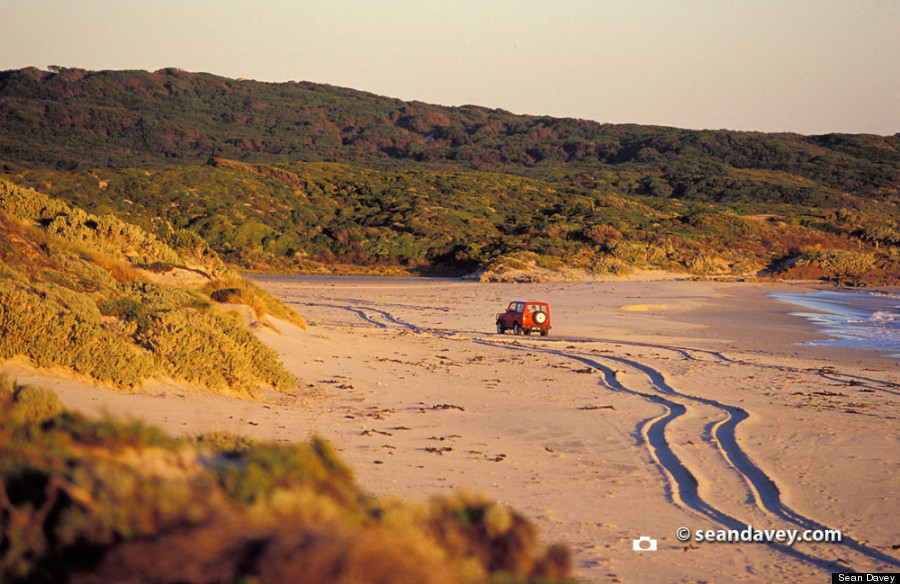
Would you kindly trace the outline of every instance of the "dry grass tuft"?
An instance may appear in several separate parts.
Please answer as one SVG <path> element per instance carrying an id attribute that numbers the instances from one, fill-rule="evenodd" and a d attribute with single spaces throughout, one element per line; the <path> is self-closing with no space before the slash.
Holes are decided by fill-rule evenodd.
<path id="1" fill-rule="evenodd" d="M 230 274 L 209 282 L 203 289 L 215 302 L 247 305 L 252 311 L 256 319 L 262 321 L 268 314 L 306 330 L 307 324 L 304 318 L 297 312 L 280 301 L 268 292 L 253 282 L 235 274 Z"/>
<path id="2" fill-rule="evenodd" d="M 145 279 L 140 269 L 129 263 L 109 256 L 99 251 L 88 250 L 84 253 L 90 260 L 107 271 L 113 279 L 120 283 L 129 284 L 136 281 Z"/>

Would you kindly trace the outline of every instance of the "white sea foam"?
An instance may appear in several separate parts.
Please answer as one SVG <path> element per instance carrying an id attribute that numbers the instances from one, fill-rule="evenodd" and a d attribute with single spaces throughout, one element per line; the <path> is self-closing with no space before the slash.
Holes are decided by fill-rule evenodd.
<path id="1" fill-rule="evenodd" d="M 816 325 L 818 332 L 828 335 L 830 339 L 811 341 L 803 344 L 812 345 L 900 352 L 900 297 L 894 294 L 882 292 L 877 293 L 838 291 L 827 290 L 802 294 L 784 293 L 774 293 L 770 296 L 780 301 L 793 304 L 816 312 L 798 312 L 792 313 L 806 318 Z M 896 358 L 900 355 L 889 355 Z"/>

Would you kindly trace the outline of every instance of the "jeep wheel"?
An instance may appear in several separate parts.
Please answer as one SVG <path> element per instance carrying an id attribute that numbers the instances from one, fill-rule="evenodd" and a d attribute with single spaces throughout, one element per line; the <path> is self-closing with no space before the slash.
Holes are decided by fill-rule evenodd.
<path id="1" fill-rule="evenodd" d="M 519 325 L 518 323 L 514 323 L 513 328 L 514 335 L 518 335 L 517 336 L 522 334 L 522 330 Z"/>
<path id="2" fill-rule="evenodd" d="M 534 319 L 537 324 L 541 325 L 545 323 L 547 319 L 547 314 L 543 312 L 536 312 L 534 315 Z"/>
<path id="3" fill-rule="evenodd" d="M 497 321 L 496 326 L 497 324 L 497 330 L 498 334 L 504 334 L 506 329 L 500 321 Z"/>
<path id="4" fill-rule="evenodd" d="M 549 329 L 548 329 L 545 328 L 540 331 L 540 335 L 543 336 L 547 336 L 549 333 Z"/>

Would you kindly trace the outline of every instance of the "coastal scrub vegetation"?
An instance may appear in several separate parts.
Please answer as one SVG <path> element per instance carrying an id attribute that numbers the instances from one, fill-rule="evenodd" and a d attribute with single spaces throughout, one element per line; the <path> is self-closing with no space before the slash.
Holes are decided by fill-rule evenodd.
<path id="1" fill-rule="evenodd" d="M 0 72 L 0 169 L 10 181 L 45 192 L 100 216 L 115 215 L 166 241 L 181 241 L 183 258 L 188 248 L 243 269 L 313 273 L 455 274 L 492 273 L 513 264 L 615 275 L 637 269 L 667 269 L 703 276 L 736 276 L 771 273 L 793 277 L 808 274 L 848 284 L 896 283 L 900 274 L 900 136 L 830 134 L 818 136 L 681 129 L 519 115 L 475 106 L 443 107 L 311 83 L 264 83 L 168 69 L 155 71 L 28 70 Z M 803 259 L 810 249 L 857 254 L 871 269 L 844 269 L 842 262 Z M 63 219 L 53 229 L 72 230 Z"/>
<path id="2" fill-rule="evenodd" d="M 101 381 L 133 388 L 149 377 L 166 376 L 226 394 L 255 397 L 265 384 L 280 390 L 290 390 L 297 382 L 284 368 L 274 351 L 259 341 L 244 324 L 242 316 L 219 309 L 214 297 L 224 284 L 235 290 L 247 290 L 251 303 L 302 326 L 303 318 L 251 283 L 223 269 L 221 261 L 210 249 L 194 257 L 191 264 L 174 248 L 158 238 L 109 215 L 99 217 L 32 190 L 0 182 L 0 358 L 24 356 L 40 367 L 60 366 Z M 158 278 L 175 269 L 193 274 L 199 284 L 192 288 L 168 284 Z M 250 304 L 250 300 L 229 298 L 231 303 Z"/>
<path id="3" fill-rule="evenodd" d="M 570 575 L 569 551 L 564 545 L 541 546 L 534 526 L 517 512 L 485 498 L 464 493 L 440 497 L 425 505 L 373 498 L 354 482 L 352 471 L 338 459 L 330 445 L 319 437 L 300 444 L 276 445 L 220 433 L 177 439 L 139 421 L 124 423 L 108 417 L 94 421 L 66 411 L 53 391 L 0 379 L 0 511 L 0 579 L 4 582 L 107 582 L 127 576 L 136 581 L 205 583 L 249 581 L 326 583 L 360 581 L 446 583 L 561 581 Z"/>
<path id="4" fill-rule="evenodd" d="M 477 272 L 489 279 L 505 269 L 579 270 L 594 275 L 622 275 L 644 268 L 700 275 L 745 275 L 788 269 L 810 248 L 849 252 L 870 258 L 870 271 L 834 270 L 826 263 L 819 276 L 847 283 L 888 282 L 900 275 L 900 261 L 894 241 L 900 241 L 896 205 L 876 200 L 850 208 L 778 203 L 715 202 L 655 197 L 612 179 L 591 188 L 570 186 L 545 180 L 483 172 L 383 171 L 330 163 L 247 164 L 213 158 L 204 166 L 152 170 L 116 169 L 71 172 L 35 171 L 10 178 L 141 225 L 162 240 L 196 238 L 200 241 L 183 248 L 201 248 L 230 265 L 249 270 L 306 273 L 461 274 Z M 841 198 L 833 204 L 855 204 Z"/>

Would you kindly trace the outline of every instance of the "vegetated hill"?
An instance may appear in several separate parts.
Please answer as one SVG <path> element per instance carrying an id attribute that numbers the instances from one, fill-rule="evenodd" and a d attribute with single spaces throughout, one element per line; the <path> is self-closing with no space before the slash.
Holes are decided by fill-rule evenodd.
<path id="1" fill-rule="evenodd" d="M 438 169 L 504 170 L 538 177 L 588 181 L 598 168 L 619 167 L 661 177 L 671 190 L 662 194 L 698 198 L 729 198 L 735 169 L 787 173 L 842 192 L 871 195 L 897 194 L 900 177 L 900 136 L 845 135 L 809 136 L 720 131 L 693 131 L 651 126 L 601 124 L 582 120 L 517 115 L 475 106 L 443 107 L 382 97 L 368 93 L 305 82 L 265 83 L 169 69 L 156 72 L 65 69 L 50 73 L 31 68 L 0 73 L 0 161 L 21 166 L 64 169 L 188 165 L 205 162 L 211 156 L 254 162 L 330 161 L 384 169 L 404 168 L 423 163 Z"/>
<path id="2" fill-rule="evenodd" d="M 0 73 L 0 158 L 12 180 L 77 203 L 94 212 L 112 212 L 164 236 L 182 228 L 201 235 L 232 264 L 259 269 L 343 269 L 465 270 L 522 262 L 618 273 L 637 267 L 680 269 L 698 273 L 744 273 L 767 267 L 793 265 L 807 276 L 823 275 L 843 281 L 895 281 L 900 193 L 900 136 L 809 135 L 698 131 L 519 115 L 472 106 L 442 107 L 310 83 L 263 83 L 169 69 L 157 72 L 24 69 Z"/>
<path id="3" fill-rule="evenodd" d="M 148 378 L 163 376 L 190 383 L 224 394 L 257 397 L 265 384 L 281 390 L 292 390 L 297 382 L 283 367 L 275 352 L 260 342 L 244 324 L 242 316 L 223 312 L 214 300 L 251 304 L 260 318 L 268 311 L 303 325 L 301 317 L 255 286 L 226 270 L 202 240 L 191 232 L 178 232 L 166 242 L 110 215 L 93 215 L 35 191 L 0 181 L 0 359 L 23 356 L 39 367 L 61 366 L 94 379 L 124 387 L 135 387 Z"/>

